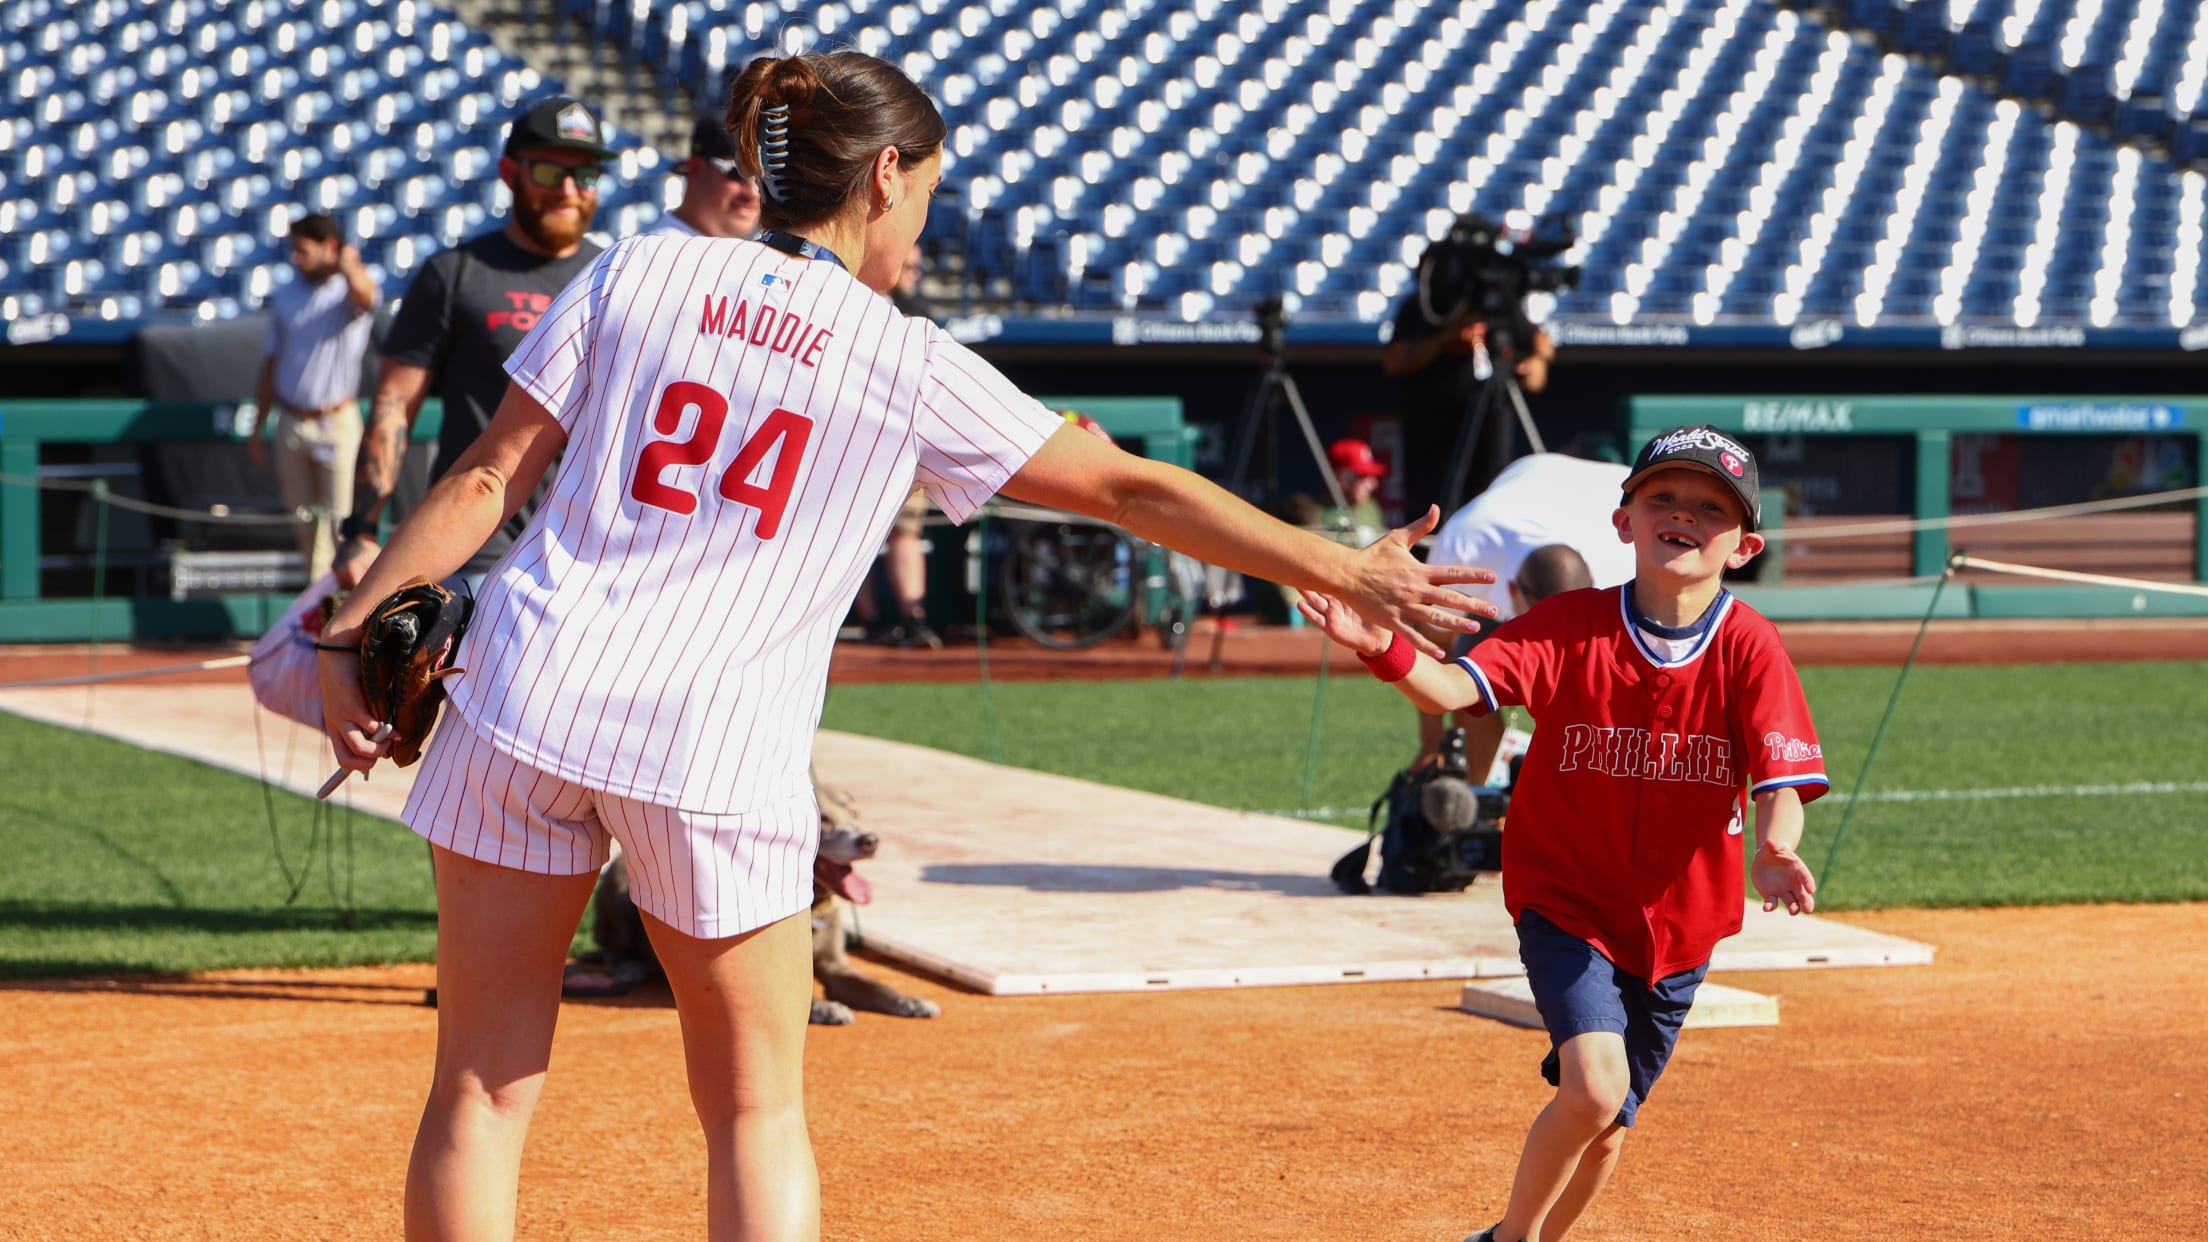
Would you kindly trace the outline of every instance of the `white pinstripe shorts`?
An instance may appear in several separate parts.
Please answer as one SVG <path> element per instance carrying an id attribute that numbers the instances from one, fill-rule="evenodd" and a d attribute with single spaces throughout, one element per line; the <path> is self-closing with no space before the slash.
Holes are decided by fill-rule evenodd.
<path id="1" fill-rule="evenodd" d="M 813 866 L 819 839 L 817 804 L 810 792 L 784 804 L 730 815 L 690 812 L 598 792 L 522 763 L 494 747 L 453 710 L 447 710 L 431 738 L 401 818 L 414 832 L 441 847 L 472 859 L 539 874 L 572 875 L 600 870 L 609 858 L 609 841 L 617 838 L 627 859 L 632 897 L 639 908 L 684 934 L 707 939 L 728 937 L 762 927 L 810 907 L 813 899 Z"/>

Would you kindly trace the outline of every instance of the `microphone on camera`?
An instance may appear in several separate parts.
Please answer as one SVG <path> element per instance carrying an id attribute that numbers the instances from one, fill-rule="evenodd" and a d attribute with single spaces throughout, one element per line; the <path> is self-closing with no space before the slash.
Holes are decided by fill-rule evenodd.
<path id="1" fill-rule="evenodd" d="M 1468 781 L 1453 777 L 1437 777 L 1427 783 L 1420 795 L 1420 811 L 1427 824 L 1437 832 L 1448 833 L 1471 829 L 1479 818 L 1479 798 Z"/>

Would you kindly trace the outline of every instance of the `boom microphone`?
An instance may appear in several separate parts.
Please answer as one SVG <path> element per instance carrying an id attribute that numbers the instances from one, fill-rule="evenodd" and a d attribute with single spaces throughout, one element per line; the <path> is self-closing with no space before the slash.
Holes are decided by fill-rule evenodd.
<path id="1" fill-rule="evenodd" d="M 1453 833 L 1471 829 L 1479 817 L 1479 798 L 1469 783 L 1459 778 L 1443 776 L 1429 781 L 1420 795 L 1421 815 L 1436 832 Z"/>

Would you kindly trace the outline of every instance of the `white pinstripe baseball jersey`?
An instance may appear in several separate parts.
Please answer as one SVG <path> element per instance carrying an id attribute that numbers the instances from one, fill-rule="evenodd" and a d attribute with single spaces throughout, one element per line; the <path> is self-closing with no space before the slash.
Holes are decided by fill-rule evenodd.
<path id="1" fill-rule="evenodd" d="M 701 812 L 730 813 L 803 795 L 835 633 L 916 473 L 938 507 L 963 522 L 1064 423 L 935 326 L 906 316 L 839 267 L 741 240 L 644 236 L 621 241 L 569 286 L 506 364 L 510 375 L 560 421 L 570 437 L 544 507 L 487 580 L 450 691 L 456 708 L 501 749 L 539 769 L 615 795 Z"/>

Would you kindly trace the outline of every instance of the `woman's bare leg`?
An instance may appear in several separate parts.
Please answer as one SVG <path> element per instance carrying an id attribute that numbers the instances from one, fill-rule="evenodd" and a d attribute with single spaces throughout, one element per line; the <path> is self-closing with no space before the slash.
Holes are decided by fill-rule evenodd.
<path id="1" fill-rule="evenodd" d="M 563 966 L 596 875 L 550 876 L 494 866 L 433 846 L 438 898 L 438 1032 L 435 1073 L 410 1160 L 405 1199 L 405 1233 L 410 1242 L 513 1238 L 521 1154 L 531 1114 L 542 1090 L 560 999 Z"/>
<path id="2" fill-rule="evenodd" d="M 741 936 L 710 941 L 689 937 L 646 915 L 647 926 L 678 1003 L 692 1098 L 706 1137 L 708 1164 L 708 1237 L 715 1242 L 811 1242 L 819 1236 L 819 1184 L 803 1103 L 803 1050 L 811 999 L 811 931 L 807 911 Z"/>

